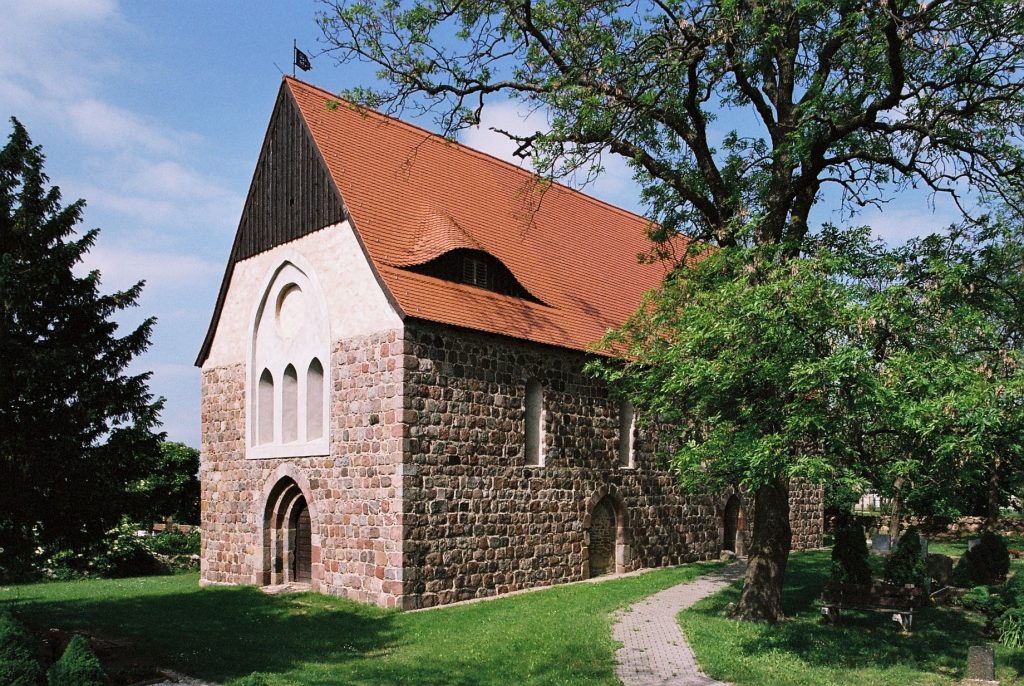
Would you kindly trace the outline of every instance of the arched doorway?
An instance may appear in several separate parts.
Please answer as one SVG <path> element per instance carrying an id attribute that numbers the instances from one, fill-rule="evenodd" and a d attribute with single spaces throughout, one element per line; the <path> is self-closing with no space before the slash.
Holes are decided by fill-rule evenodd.
<path id="1" fill-rule="evenodd" d="M 302 583 L 310 583 L 312 578 L 311 522 L 308 508 L 303 497 L 300 497 L 296 507 L 295 522 L 294 529 L 295 533 L 292 551 L 293 570 L 292 577 L 295 582 Z"/>
<path id="2" fill-rule="evenodd" d="M 588 565 L 589 578 L 617 572 L 625 571 L 627 552 L 624 537 L 625 528 L 621 509 L 612 497 L 606 495 L 597 502 L 589 516 L 588 539 Z"/>
<path id="3" fill-rule="evenodd" d="M 308 503 L 297 483 L 289 477 L 283 477 L 276 483 L 267 500 L 264 523 L 264 565 L 263 584 L 276 585 L 298 583 L 312 583 L 312 526 Z"/>
<path id="4" fill-rule="evenodd" d="M 728 500 L 725 507 L 723 515 L 723 524 L 724 532 L 722 546 L 722 550 L 730 550 L 738 555 L 743 553 L 743 543 L 742 539 L 743 519 L 739 498 L 733 494 Z"/>

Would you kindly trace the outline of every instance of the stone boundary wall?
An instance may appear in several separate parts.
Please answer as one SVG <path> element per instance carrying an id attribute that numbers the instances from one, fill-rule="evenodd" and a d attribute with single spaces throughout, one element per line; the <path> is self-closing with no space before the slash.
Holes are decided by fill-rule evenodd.
<path id="1" fill-rule="evenodd" d="M 792 480 L 790 484 L 790 513 L 789 517 L 792 534 L 791 538 L 793 550 L 821 548 L 824 544 L 824 486 L 800 480 Z"/>
<path id="2" fill-rule="evenodd" d="M 403 486 L 405 522 L 405 608 L 424 607 L 530 587 L 577 580 L 588 577 L 588 532 L 585 527 L 594 506 L 607 494 L 625 511 L 625 543 L 620 570 L 662 566 L 718 557 L 724 532 L 722 515 L 729 493 L 700 497 L 683 497 L 669 471 L 658 464 L 656 438 L 644 430 L 636 437 L 635 469 L 618 466 L 618 403 L 609 396 L 603 384 L 580 373 L 584 354 L 440 325 L 408 321 L 405 344 L 414 361 L 407 366 L 405 379 L 409 445 Z M 531 377 L 544 383 L 545 465 L 527 466 L 524 459 L 525 386 Z M 822 526 L 821 488 L 798 488 L 793 492 L 794 547 L 820 547 Z"/>
<path id="3" fill-rule="evenodd" d="M 310 509 L 313 545 L 313 589 L 384 606 L 402 605 L 402 482 L 400 477 L 403 448 L 403 345 L 400 331 L 339 341 L 332 346 L 330 371 L 331 437 L 329 456 L 270 459 L 245 459 L 245 368 L 242 364 L 202 370 L 201 529 L 201 583 L 262 584 L 264 513 L 268 491 L 283 474 L 293 476 L 304 492 Z"/>
<path id="4" fill-rule="evenodd" d="M 902 518 L 902 527 L 917 526 L 924 535 L 958 537 L 977 534 L 985 529 L 986 518 L 979 516 L 965 516 L 954 519 L 927 517 L 912 517 Z M 999 518 L 993 530 L 1005 537 L 1017 537 L 1024 536 L 1024 518 Z M 855 514 L 856 519 L 866 530 L 886 534 L 889 530 L 889 516 L 879 515 Z M 830 522 L 830 528 L 834 528 L 834 522 Z"/>

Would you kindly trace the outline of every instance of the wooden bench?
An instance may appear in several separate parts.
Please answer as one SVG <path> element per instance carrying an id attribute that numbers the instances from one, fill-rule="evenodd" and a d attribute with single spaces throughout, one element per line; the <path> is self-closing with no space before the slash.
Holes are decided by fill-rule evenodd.
<path id="1" fill-rule="evenodd" d="M 910 631 L 915 610 L 927 605 L 928 597 L 924 590 L 913 586 L 905 587 L 879 582 L 869 585 L 829 582 L 823 590 L 819 604 L 822 616 L 827 621 L 834 622 L 838 620 L 842 610 L 869 612 L 878 612 L 889 614 L 902 631 Z"/>

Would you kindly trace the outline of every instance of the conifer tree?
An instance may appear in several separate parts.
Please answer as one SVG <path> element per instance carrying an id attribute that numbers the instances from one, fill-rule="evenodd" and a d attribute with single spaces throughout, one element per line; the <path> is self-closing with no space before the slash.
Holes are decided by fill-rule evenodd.
<path id="1" fill-rule="evenodd" d="M 147 385 L 150 374 L 128 374 L 128 363 L 147 348 L 155 321 L 152 317 L 123 336 L 112 317 L 137 303 L 143 282 L 113 294 L 101 294 L 99 271 L 76 275 L 76 269 L 97 239 L 98 229 L 76 233 L 85 203 L 81 199 L 63 207 L 59 187 L 51 186 L 44 172 L 44 156 L 18 121 L 12 118 L 13 130 L 0 153 L 0 377 L 0 542 L 0 577 L 26 571 L 37 546 L 58 546 L 81 550 L 94 542 L 123 515 L 137 511 L 141 503 L 127 486 L 145 475 L 159 453 L 161 436 L 154 432 L 163 400 L 154 400 Z"/>

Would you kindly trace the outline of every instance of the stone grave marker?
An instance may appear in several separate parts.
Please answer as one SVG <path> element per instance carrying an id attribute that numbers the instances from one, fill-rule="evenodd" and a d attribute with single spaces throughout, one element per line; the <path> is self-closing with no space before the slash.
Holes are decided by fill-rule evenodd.
<path id="1" fill-rule="evenodd" d="M 878 555 L 887 555 L 890 553 L 891 543 L 891 537 L 886 534 L 872 535 L 872 542 L 871 553 Z"/>
<path id="2" fill-rule="evenodd" d="M 994 649 L 990 646 L 969 646 L 966 678 L 964 684 L 968 686 L 999 686 L 995 678 Z"/>

